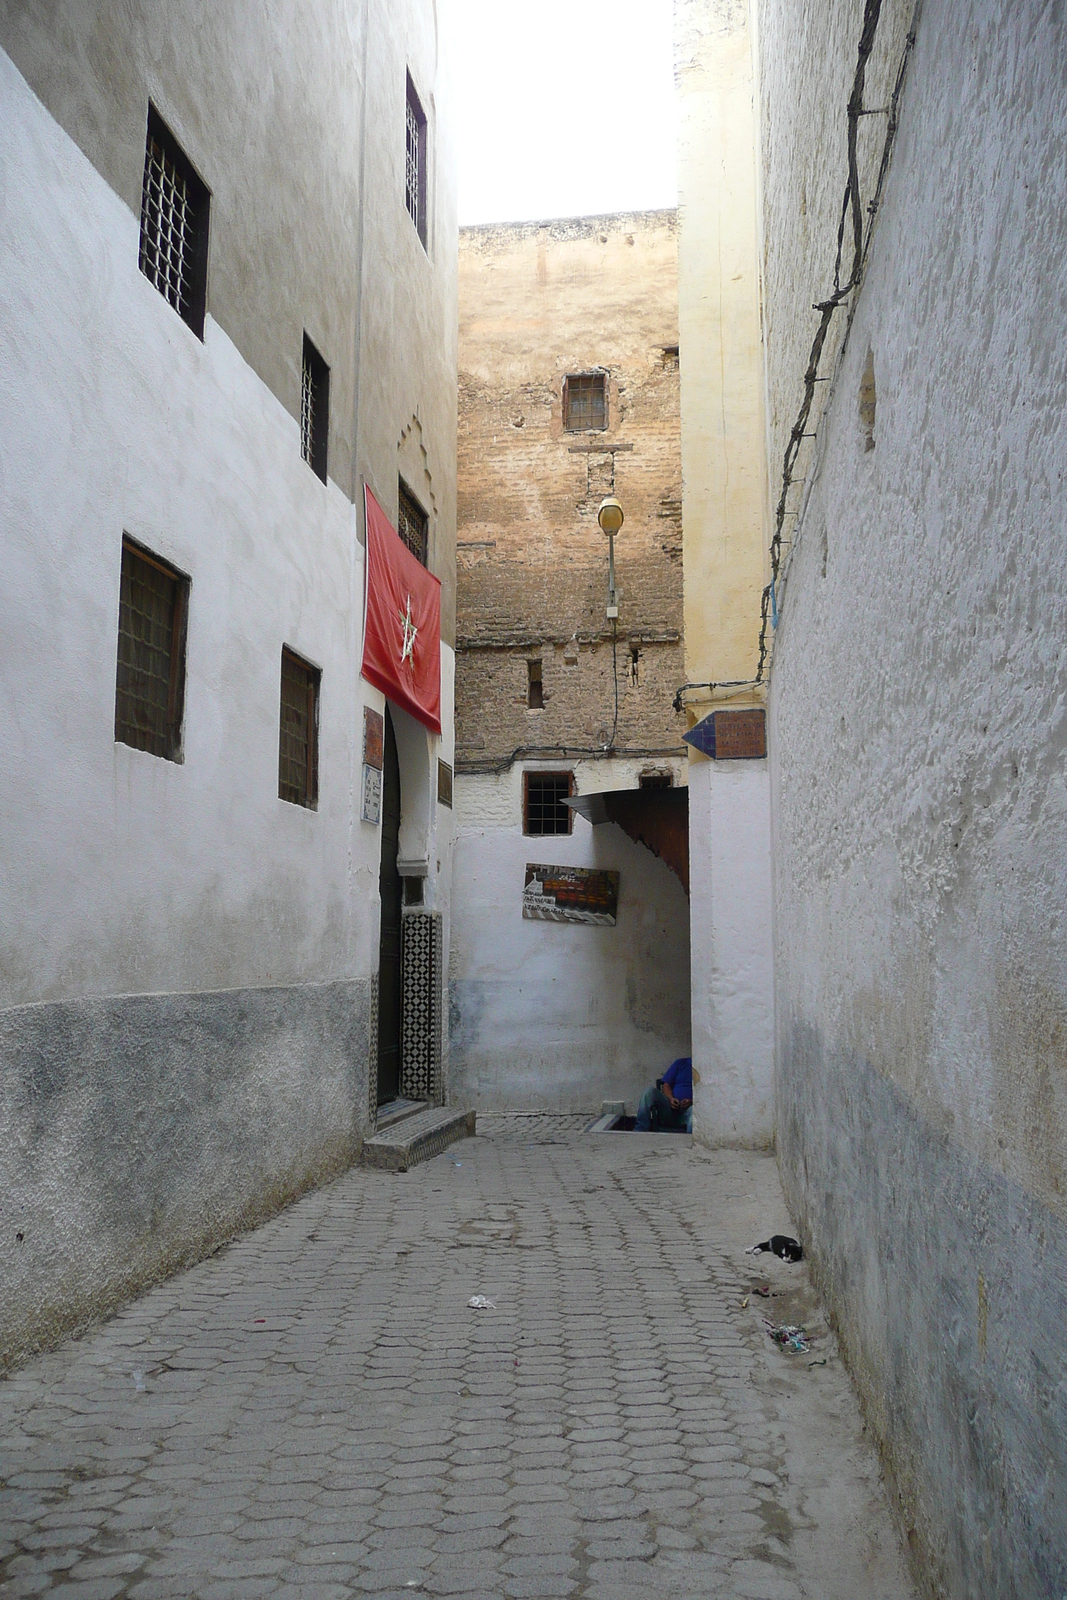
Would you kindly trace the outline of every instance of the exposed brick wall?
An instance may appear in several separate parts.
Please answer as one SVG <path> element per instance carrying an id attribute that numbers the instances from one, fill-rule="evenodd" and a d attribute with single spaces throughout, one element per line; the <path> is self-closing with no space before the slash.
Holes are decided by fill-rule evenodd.
<path id="1" fill-rule="evenodd" d="M 460 350 L 458 555 L 457 766 L 497 765 L 521 748 L 602 744 L 610 737 L 614 715 L 611 627 L 605 616 L 608 545 L 595 520 L 601 498 L 614 492 L 627 518 L 615 545 L 620 604 L 617 653 L 619 696 L 618 750 L 680 750 L 685 721 L 670 704 L 684 678 L 677 293 L 676 214 L 671 211 L 462 230 L 460 248 Z M 562 390 L 566 374 L 603 370 L 607 377 L 608 428 L 601 432 L 568 432 L 563 425 Z M 544 709 L 527 709 L 528 660 L 541 660 Z"/>

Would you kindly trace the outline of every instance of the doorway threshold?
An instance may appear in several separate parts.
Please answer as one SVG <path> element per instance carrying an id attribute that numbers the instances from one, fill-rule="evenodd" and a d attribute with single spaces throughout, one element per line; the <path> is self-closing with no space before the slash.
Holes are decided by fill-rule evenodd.
<path id="1" fill-rule="evenodd" d="M 427 1109 L 427 1102 L 411 1100 L 400 1097 L 388 1102 L 377 1110 L 375 1126 L 377 1132 L 381 1132 L 394 1126 L 409 1117 Z"/>

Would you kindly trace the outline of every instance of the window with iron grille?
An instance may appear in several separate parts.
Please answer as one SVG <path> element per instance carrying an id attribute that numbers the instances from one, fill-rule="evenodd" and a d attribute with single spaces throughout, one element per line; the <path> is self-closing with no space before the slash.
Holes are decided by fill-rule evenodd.
<path id="1" fill-rule="evenodd" d="M 563 412 L 564 428 L 570 431 L 606 430 L 607 424 L 606 374 L 601 373 L 569 375 L 565 378 L 563 396 Z"/>
<path id="2" fill-rule="evenodd" d="M 318 708 L 320 671 L 283 646 L 281 667 L 279 774 L 279 798 L 295 804 L 315 808 L 318 796 Z"/>
<path id="3" fill-rule="evenodd" d="M 202 340 L 205 314 L 208 241 L 209 193 L 157 112 L 150 105 L 142 193 L 139 263 L 141 270 Z"/>
<path id="4" fill-rule="evenodd" d="M 573 811 L 564 803 L 573 791 L 573 775 L 568 772 L 525 772 L 524 777 L 524 833 L 528 835 L 559 835 L 572 833 Z"/>
<path id="5" fill-rule="evenodd" d="M 115 724 L 115 740 L 169 760 L 180 761 L 184 689 L 184 667 L 188 580 L 168 565 L 124 537 L 121 561 Z"/>
<path id="6" fill-rule="evenodd" d="M 398 490 L 398 533 L 403 542 L 425 567 L 428 561 L 428 517 L 401 478 Z"/>
<path id="7" fill-rule="evenodd" d="M 301 447 L 303 457 L 323 482 L 327 482 L 327 467 L 330 370 L 305 332 L 303 342 L 301 398 Z"/>
<path id="8" fill-rule="evenodd" d="M 406 139 L 405 194 L 407 210 L 422 243 L 426 246 L 426 194 L 427 122 L 409 73 L 406 84 Z"/>

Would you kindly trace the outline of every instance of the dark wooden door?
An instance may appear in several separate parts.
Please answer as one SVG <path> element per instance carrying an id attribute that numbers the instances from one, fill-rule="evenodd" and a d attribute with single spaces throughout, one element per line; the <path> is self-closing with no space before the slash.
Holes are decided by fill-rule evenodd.
<path id="1" fill-rule="evenodd" d="M 384 758 L 381 815 L 381 843 L 380 886 L 381 914 L 379 964 L 378 1062 L 378 1105 L 384 1105 L 398 1097 L 400 1084 L 401 976 L 401 925 L 402 881 L 397 869 L 397 860 L 401 810 L 400 779 L 396 742 L 388 707 L 385 712 Z"/>

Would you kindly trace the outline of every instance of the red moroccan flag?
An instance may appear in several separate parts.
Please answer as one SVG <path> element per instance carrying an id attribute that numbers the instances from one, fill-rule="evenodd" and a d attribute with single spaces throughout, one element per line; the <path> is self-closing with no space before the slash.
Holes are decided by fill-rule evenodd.
<path id="1" fill-rule="evenodd" d="M 441 731 L 440 638 L 441 584 L 404 545 L 369 488 L 365 486 L 366 536 L 365 608 L 362 676 L 395 703 L 439 735 Z"/>

